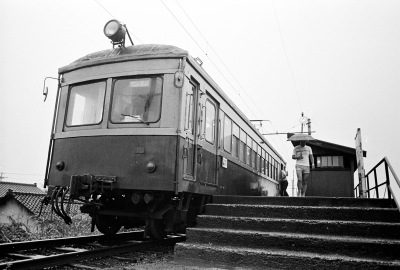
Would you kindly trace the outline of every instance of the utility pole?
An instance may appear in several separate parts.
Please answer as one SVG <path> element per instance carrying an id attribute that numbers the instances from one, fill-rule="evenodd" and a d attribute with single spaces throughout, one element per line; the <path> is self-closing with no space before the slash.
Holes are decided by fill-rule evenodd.
<path id="1" fill-rule="evenodd" d="M 362 142 L 361 137 L 361 129 L 359 128 L 358 127 L 355 139 L 356 151 L 356 157 L 357 165 L 359 180 L 359 197 L 362 198 L 366 198 L 368 197 L 367 192 L 367 187 L 365 173 L 363 158 Z"/>
<path id="2" fill-rule="evenodd" d="M 303 133 L 303 125 L 304 125 L 303 121 L 304 117 L 304 113 L 302 111 L 301 118 L 301 133 Z"/>
<path id="3" fill-rule="evenodd" d="M 1 181 L 6 178 L 8 177 L 4 177 L 3 174 L 5 173 L 1 172 L 0 173 L 0 181 Z"/>

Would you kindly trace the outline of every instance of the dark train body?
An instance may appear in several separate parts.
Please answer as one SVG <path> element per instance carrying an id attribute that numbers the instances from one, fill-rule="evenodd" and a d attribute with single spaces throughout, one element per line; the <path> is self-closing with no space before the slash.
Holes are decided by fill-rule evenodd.
<path id="1" fill-rule="evenodd" d="M 282 158 L 187 52 L 176 47 L 164 45 L 137 45 L 98 52 L 86 56 L 59 70 L 60 87 L 58 91 L 45 185 L 49 187 L 49 193 L 54 210 L 68 222 L 65 205 L 75 199 L 84 202 L 81 210 L 91 215 L 98 229 L 105 234 L 114 234 L 122 225 L 127 227 L 145 225 L 153 237 L 162 237 L 165 232 L 177 232 L 195 223 L 195 216 L 202 211 L 202 206 L 216 194 L 247 195 L 263 195 L 274 196 L 278 194 L 278 177 L 281 166 L 286 164 Z"/>

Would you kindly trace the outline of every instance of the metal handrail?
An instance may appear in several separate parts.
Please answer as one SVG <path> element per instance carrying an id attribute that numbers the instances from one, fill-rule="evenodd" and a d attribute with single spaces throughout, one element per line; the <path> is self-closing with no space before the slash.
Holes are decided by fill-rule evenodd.
<path id="1" fill-rule="evenodd" d="M 365 176 L 367 181 L 367 190 L 368 198 L 371 198 L 371 191 L 374 190 L 375 192 L 376 198 L 380 198 L 379 189 L 380 186 L 386 185 L 388 191 L 387 196 L 388 199 L 392 199 L 392 196 L 398 208 L 400 208 L 400 198 L 398 194 L 393 193 L 393 189 L 391 188 L 391 184 L 397 184 L 400 189 L 400 181 L 395 172 L 387 157 L 384 157 L 381 161 L 376 164 Z M 378 181 L 377 168 L 384 163 L 385 169 L 385 173 L 386 181 L 379 184 L 378 185 Z M 373 173 L 375 181 L 375 186 L 371 187 L 370 186 L 369 176 Z M 359 183 L 355 188 L 355 194 L 357 198 L 358 196 L 358 189 Z M 389 171 L 393 177 L 395 181 L 390 182 L 390 178 Z M 384 198 L 386 194 L 384 194 L 382 198 Z"/>

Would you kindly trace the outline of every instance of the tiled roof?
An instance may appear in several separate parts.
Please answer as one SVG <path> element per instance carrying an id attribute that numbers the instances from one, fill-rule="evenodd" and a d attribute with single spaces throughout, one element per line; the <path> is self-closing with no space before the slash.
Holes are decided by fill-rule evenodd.
<path id="1" fill-rule="evenodd" d="M 46 193 L 35 185 L 37 184 L 32 184 L 18 183 L 10 182 L 0 181 L 0 197 L 1 197 L 5 196 L 10 189 L 14 192 L 19 192 L 37 194 L 44 194 Z"/>
<path id="2" fill-rule="evenodd" d="M 47 220 L 55 217 L 60 218 L 54 213 L 53 213 L 51 204 L 45 205 L 42 207 L 41 201 L 45 198 L 46 194 L 45 193 L 39 194 L 19 192 L 8 192 L 5 196 L 1 197 L 0 196 L 0 200 L 10 200 L 8 199 L 13 198 L 21 204 L 30 212 L 37 217 L 39 215 L 41 207 L 42 209 L 40 217 L 41 217 Z M 70 207 L 70 211 L 66 209 L 66 212 L 72 215 L 80 213 L 80 204 L 72 204 Z"/>
<path id="3" fill-rule="evenodd" d="M 37 194 L 27 193 L 17 192 L 13 192 L 14 198 L 22 204 L 32 213 L 36 215 L 38 215 L 40 211 L 41 202 L 46 195 L 44 194 Z"/>

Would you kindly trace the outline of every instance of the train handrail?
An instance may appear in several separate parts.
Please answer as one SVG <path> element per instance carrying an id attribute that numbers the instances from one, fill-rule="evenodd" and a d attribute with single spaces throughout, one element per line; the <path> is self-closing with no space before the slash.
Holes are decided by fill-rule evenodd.
<path id="1" fill-rule="evenodd" d="M 380 198 L 379 193 L 379 187 L 386 184 L 387 190 L 388 190 L 387 197 L 389 200 L 393 198 L 399 211 L 400 211 L 400 198 L 399 194 L 394 193 L 391 184 L 397 184 L 400 189 L 400 181 L 397 175 L 387 157 L 385 157 L 379 162 L 365 175 L 367 184 L 367 190 L 368 198 L 371 198 L 371 191 L 375 189 L 375 192 L 376 198 Z M 383 183 L 378 184 L 378 178 L 377 171 L 378 167 L 383 164 L 384 164 L 385 168 L 385 173 L 386 181 L 382 182 Z M 375 185 L 374 187 L 370 187 L 370 181 L 369 181 L 371 173 L 373 173 L 375 181 Z M 357 193 L 359 184 L 355 187 L 355 196 L 358 197 Z M 390 182 L 390 178 L 389 171 L 393 177 L 395 181 L 392 181 L 393 183 Z M 382 198 L 386 195 L 384 194 Z"/>

